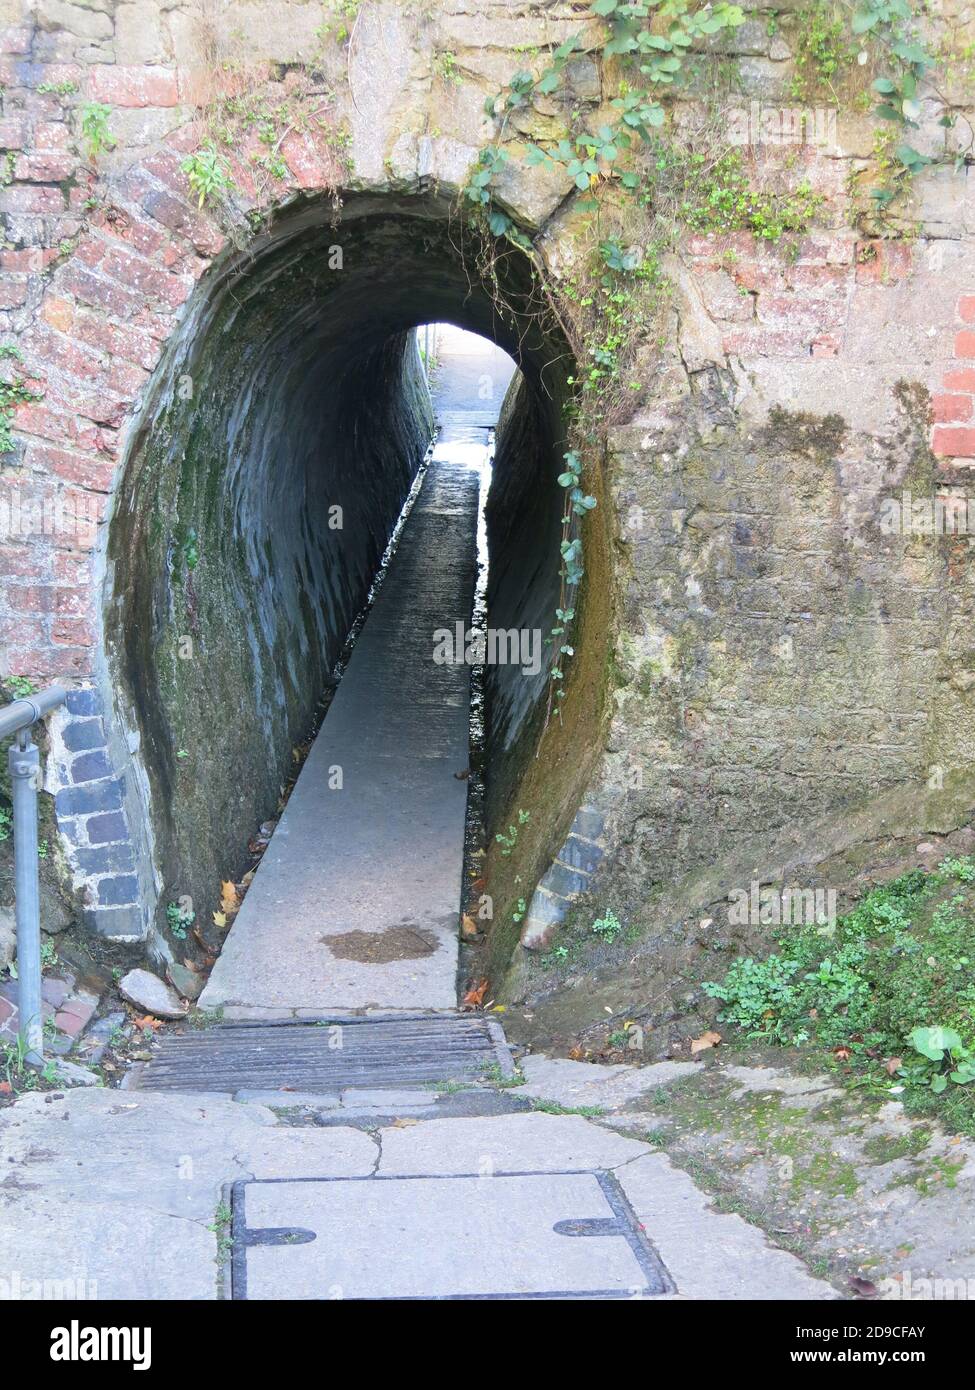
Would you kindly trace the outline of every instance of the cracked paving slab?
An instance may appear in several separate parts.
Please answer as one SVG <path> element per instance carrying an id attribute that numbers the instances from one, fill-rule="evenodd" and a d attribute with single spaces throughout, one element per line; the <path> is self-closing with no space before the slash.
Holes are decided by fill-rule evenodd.
<path id="1" fill-rule="evenodd" d="M 100 1089 L 70 1092 L 58 1100 L 35 1092 L 5 1110 L 0 1124 L 0 1268 L 18 1272 L 21 1280 L 66 1281 L 94 1287 L 94 1298 L 207 1299 L 216 1295 L 216 1236 L 212 1228 L 224 1183 L 244 1177 L 283 1178 L 319 1171 L 357 1177 L 372 1172 L 378 1150 L 375 1141 L 357 1129 L 293 1130 L 278 1125 L 270 1111 L 251 1105 L 172 1095 L 139 1095 Z"/>

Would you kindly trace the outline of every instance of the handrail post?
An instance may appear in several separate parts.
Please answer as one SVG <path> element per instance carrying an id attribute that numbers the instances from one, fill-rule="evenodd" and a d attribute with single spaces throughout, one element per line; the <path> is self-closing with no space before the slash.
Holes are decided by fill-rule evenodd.
<path id="1" fill-rule="evenodd" d="M 8 759 L 12 795 L 19 1022 L 19 1033 L 25 1061 L 35 1065 L 43 1065 L 43 1029 L 41 983 L 42 978 L 39 901 L 38 820 L 37 794 L 40 777 L 40 752 L 26 729 L 19 730 L 15 743 L 9 748 Z"/>

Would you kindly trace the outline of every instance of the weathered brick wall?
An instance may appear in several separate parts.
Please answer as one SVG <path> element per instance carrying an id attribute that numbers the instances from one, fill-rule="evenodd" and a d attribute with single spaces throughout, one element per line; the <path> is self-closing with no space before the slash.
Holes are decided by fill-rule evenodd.
<path id="1" fill-rule="evenodd" d="M 686 236 L 673 276 L 677 291 L 659 351 L 642 359 L 648 393 L 636 419 L 613 438 L 620 628 L 612 726 L 592 796 L 631 883 L 715 852 L 734 832 L 847 803 L 969 750 L 971 645 L 968 547 L 877 541 L 876 506 L 893 487 L 932 487 L 932 455 L 946 484 L 966 487 L 975 453 L 975 181 L 967 164 L 918 179 L 918 235 L 894 242 L 853 231 L 849 175 L 869 158 L 873 122 L 843 113 L 825 146 L 758 150 L 758 162 L 789 159 L 828 199 L 818 228 L 785 249 L 742 234 Z M 227 222 L 196 206 L 180 161 L 203 140 L 202 109 L 230 72 L 262 87 L 267 108 L 296 103 L 274 147 L 286 171 L 270 179 L 255 161 L 269 151 L 254 128 L 228 148 L 240 234 L 248 210 L 345 185 L 376 192 L 458 187 L 490 130 L 482 106 L 537 43 L 561 40 L 579 25 L 574 8 L 451 0 L 431 6 L 373 2 L 363 8 L 352 51 L 321 38 L 322 8 L 315 3 L 214 5 L 0 0 L 2 115 L 0 342 L 17 342 L 36 398 L 15 408 L 16 450 L 2 459 L 2 484 L 10 518 L 0 549 L 0 669 L 75 685 L 67 714 L 57 722 L 48 779 L 78 883 L 85 886 L 93 923 L 116 936 L 145 933 L 156 884 L 141 751 L 118 704 L 102 630 L 107 521 L 149 384 L 176 329 L 197 311 L 228 238 Z M 509 171 L 505 195 L 554 268 L 572 265 L 566 181 L 543 171 Z M 760 16 L 725 44 L 737 63 L 743 101 L 786 102 L 794 66 L 788 41 Z M 108 105 L 115 147 L 92 164 L 79 144 L 79 109 L 90 100 Z M 595 65 L 580 59 L 573 94 L 593 116 L 604 95 Z M 451 51 L 464 81 L 443 81 L 434 58 Z M 973 107 L 970 78 L 951 76 L 958 109 Z M 955 139 L 932 119 L 922 130 L 928 148 Z M 305 90 L 297 71 L 311 62 L 320 76 Z M 785 0 L 758 10 L 801 10 Z"/>

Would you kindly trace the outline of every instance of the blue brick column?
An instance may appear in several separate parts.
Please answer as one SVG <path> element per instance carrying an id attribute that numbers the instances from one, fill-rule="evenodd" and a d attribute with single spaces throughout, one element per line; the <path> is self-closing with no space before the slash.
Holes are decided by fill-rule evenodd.
<path id="1" fill-rule="evenodd" d="M 606 853 L 603 838 L 604 818 L 593 806 L 583 806 L 577 813 L 567 838 L 550 867 L 540 881 L 532 897 L 523 925 L 520 940 L 525 949 L 535 951 L 545 949 L 573 903 L 590 890 L 594 873 Z"/>
<path id="2" fill-rule="evenodd" d="M 76 888 L 83 892 L 85 925 L 111 938 L 141 940 L 146 936 L 148 924 L 147 897 L 139 878 L 126 804 L 126 776 L 115 768 L 107 739 L 101 698 L 94 686 L 69 691 L 65 708 L 50 720 L 51 754 L 47 776 L 54 793 L 57 824 Z"/>

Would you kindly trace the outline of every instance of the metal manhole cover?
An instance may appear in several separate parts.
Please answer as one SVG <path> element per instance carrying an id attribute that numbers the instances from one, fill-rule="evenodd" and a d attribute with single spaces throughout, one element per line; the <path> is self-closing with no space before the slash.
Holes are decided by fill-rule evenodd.
<path id="1" fill-rule="evenodd" d="M 232 1294 L 236 1300 L 631 1298 L 663 1294 L 673 1287 L 614 1176 L 601 1172 L 576 1172 L 247 1181 L 233 1185 Z"/>

